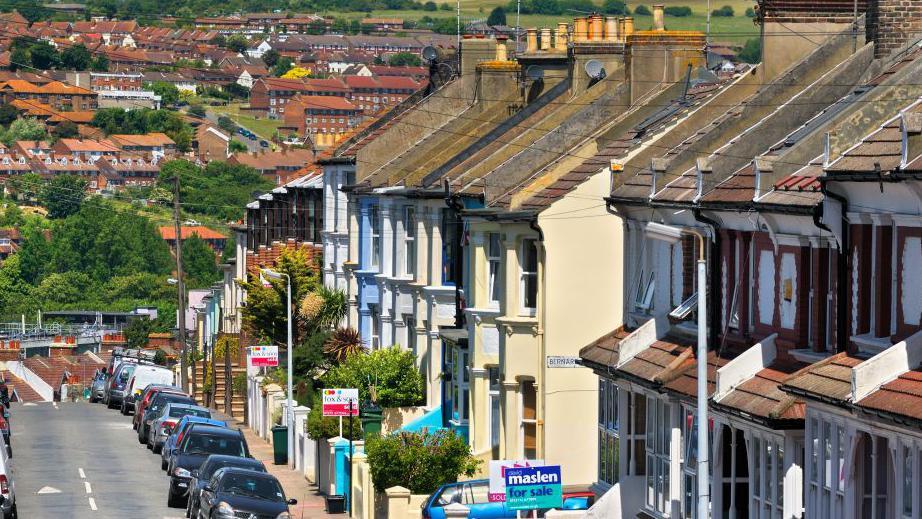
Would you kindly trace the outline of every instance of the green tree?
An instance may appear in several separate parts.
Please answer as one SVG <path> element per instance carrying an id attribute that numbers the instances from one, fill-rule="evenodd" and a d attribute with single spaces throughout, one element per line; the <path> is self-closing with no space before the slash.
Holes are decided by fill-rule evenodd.
<path id="1" fill-rule="evenodd" d="M 53 128 L 51 132 L 54 137 L 58 139 L 67 138 L 76 138 L 79 134 L 78 126 L 73 121 L 66 120 L 59 123 Z"/>
<path id="2" fill-rule="evenodd" d="M 31 313 L 36 306 L 34 298 L 34 285 L 28 282 L 23 272 L 21 263 L 23 258 L 21 252 L 9 257 L 0 264 L 0 317 L 8 319 L 27 313 Z"/>
<path id="3" fill-rule="evenodd" d="M 226 221 L 239 219 L 243 214 L 243 208 L 256 194 L 263 193 L 273 188 L 274 184 L 266 180 L 253 168 L 246 166 L 219 161 L 211 161 L 203 170 L 191 162 L 184 160 L 174 160 L 163 164 L 157 184 L 162 188 L 172 190 L 173 176 L 180 175 L 181 199 L 189 205 L 187 210 L 192 213 L 204 214 L 222 219 Z"/>
<path id="4" fill-rule="evenodd" d="M 664 8 L 664 14 L 668 16 L 679 17 L 687 17 L 693 15 L 692 9 L 688 6 L 669 6 Z"/>
<path id="5" fill-rule="evenodd" d="M 294 64 L 291 58 L 284 56 L 278 59 L 276 63 L 271 69 L 271 75 L 278 77 L 280 77 L 286 73 L 292 68 Z"/>
<path id="6" fill-rule="evenodd" d="M 90 69 L 95 72 L 107 72 L 110 64 L 109 60 L 107 56 L 103 54 L 99 54 L 91 61 Z"/>
<path id="7" fill-rule="evenodd" d="M 423 10 L 426 11 L 432 12 L 437 11 L 438 7 L 436 3 L 430 0 L 423 4 Z"/>
<path id="8" fill-rule="evenodd" d="M 187 278 L 187 287 L 192 288 L 204 288 L 220 280 L 221 276 L 217 266 L 215 252 L 197 235 L 193 235 L 184 240 L 182 246 L 183 268 Z"/>
<path id="9" fill-rule="evenodd" d="M 0 227 L 18 227 L 24 224 L 26 220 L 22 211 L 16 203 L 7 202 L 0 216 Z"/>
<path id="10" fill-rule="evenodd" d="M 228 147 L 229 152 L 232 153 L 247 152 L 248 149 L 246 145 L 238 140 L 232 138 L 229 142 Z"/>
<path id="11" fill-rule="evenodd" d="M 236 52 L 241 53 L 245 52 L 249 45 L 249 43 L 246 37 L 242 35 L 238 34 L 234 34 L 226 39 L 225 46 L 230 50 Z"/>
<path id="12" fill-rule="evenodd" d="M 33 201 L 37 201 L 39 193 L 44 182 L 39 174 L 31 172 L 16 178 L 11 178 L 7 183 L 6 187 L 14 193 L 19 199 Z"/>
<path id="13" fill-rule="evenodd" d="M 390 56 L 387 63 L 392 66 L 420 66 L 422 63 L 419 55 L 408 52 L 399 52 Z"/>
<path id="14" fill-rule="evenodd" d="M 135 318 L 130 320 L 128 324 L 123 330 L 127 347 L 137 349 L 142 348 L 147 346 L 149 342 L 149 335 L 152 330 L 152 320 L 145 318 Z"/>
<path id="15" fill-rule="evenodd" d="M 189 106 L 189 110 L 188 111 L 190 115 L 201 118 L 205 118 L 207 114 L 206 109 L 201 103 L 197 103 Z"/>
<path id="16" fill-rule="evenodd" d="M 2 134 L 1 141 L 8 146 L 12 146 L 16 141 L 25 140 L 43 140 L 47 138 L 45 127 L 42 123 L 33 118 L 20 118 L 11 123 L 7 130 Z"/>
<path id="17" fill-rule="evenodd" d="M 262 59 L 266 67 L 270 68 L 274 66 L 277 62 L 280 57 L 279 52 L 274 49 L 270 49 L 262 55 Z"/>
<path id="18" fill-rule="evenodd" d="M 166 106 L 172 106 L 179 102 L 180 98 L 180 93 L 178 87 L 174 84 L 161 81 L 156 81 L 147 85 L 155 94 L 161 96 L 161 103 Z"/>
<path id="19" fill-rule="evenodd" d="M 60 60 L 62 68 L 80 71 L 84 71 L 90 67 L 92 61 L 92 57 L 87 47 L 82 44 L 78 44 L 65 47 L 60 56 Z"/>
<path id="20" fill-rule="evenodd" d="M 603 4 L 602 10 L 605 14 L 620 15 L 630 15 L 630 10 L 626 4 L 623 0 L 605 0 Z"/>
<path id="21" fill-rule="evenodd" d="M 61 57 L 56 49 L 43 39 L 32 45 L 29 52 L 31 60 L 31 65 L 36 68 L 42 70 L 47 70 L 55 68 L 59 66 L 61 62 Z"/>
<path id="22" fill-rule="evenodd" d="M 735 13 L 733 7 L 728 5 L 724 5 L 718 9 L 712 10 L 711 15 L 714 17 L 733 17 Z"/>
<path id="23" fill-rule="evenodd" d="M 229 134 L 233 134 L 236 130 L 237 126 L 232 119 L 223 115 L 218 117 L 217 123 L 220 128 Z"/>
<path id="24" fill-rule="evenodd" d="M 12 50 L 10 58 L 10 70 L 13 71 L 19 70 L 24 68 L 27 69 L 31 67 L 31 56 L 29 51 L 27 48 L 17 47 Z"/>
<path id="25" fill-rule="evenodd" d="M 34 293 L 37 300 L 44 308 L 65 308 L 77 306 L 80 302 L 85 301 L 94 294 L 99 293 L 95 282 L 87 273 L 76 271 L 52 273 L 43 278 Z"/>
<path id="26" fill-rule="evenodd" d="M 753 8 L 749 7 L 747 7 L 744 13 L 746 17 L 751 18 L 755 18 L 755 12 Z"/>
<path id="27" fill-rule="evenodd" d="M 739 52 L 738 57 L 743 62 L 755 64 L 761 62 L 761 41 L 757 38 L 752 38 L 747 40 L 742 50 Z"/>
<path id="28" fill-rule="evenodd" d="M 382 407 L 397 407 L 421 405 L 424 399 L 423 392 L 423 378 L 416 366 L 416 358 L 413 352 L 395 346 L 376 350 L 367 354 L 353 355 L 347 358 L 345 362 L 334 366 L 320 378 L 326 388 L 358 388 L 361 402 L 372 400 L 372 384 L 376 395 L 376 403 Z"/>
<path id="29" fill-rule="evenodd" d="M 87 182 L 78 176 L 66 174 L 53 177 L 49 182 L 45 183 L 40 192 L 39 199 L 42 205 L 46 207 L 49 217 L 55 219 L 64 218 L 78 212 L 82 205 L 86 194 Z"/>
<path id="30" fill-rule="evenodd" d="M 640 16 L 651 16 L 652 14 L 651 10 L 646 6 L 644 5 L 638 5 L 634 10 L 634 14 Z"/>
<path id="31" fill-rule="evenodd" d="M 407 488 L 414 494 L 429 494 L 435 492 L 443 484 L 457 481 L 460 476 L 472 477 L 476 472 L 480 462 L 472 455 L 469 444 L 466 439 L 449 430 L 442 430 L 435 432 L 400 432 L 384 436 L 370 438 L 366 446 L 366 452 L 375 488 L 379 493 L 392 486 L 401 486 Z"/>
<path id="32" fill-rule="evenodd" d="M 17 109 L 13 106 L 9 104 L 0 105 L 0 125 L 7 126 L 17 119 L 19 113 Z"/>
<path id="33" fill-rule="evenodd" d="M 487 19 L 487 24 L 491 26 L 506 25 L 507 23 L 506 10 L 501 6 L 496 6 L 490 13 Z"/>

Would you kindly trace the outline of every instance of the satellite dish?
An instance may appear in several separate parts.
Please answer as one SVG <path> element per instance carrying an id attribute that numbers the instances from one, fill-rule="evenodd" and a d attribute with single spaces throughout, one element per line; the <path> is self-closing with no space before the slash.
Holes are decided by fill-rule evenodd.
<path id="1" fill-rule="evenodd" d="M 530 65 L 526 70 L 526 76 L 528 80 L 533 81 L 541 81 L 544 76 L 544 70 L 540 67 L 536 65 Z"/>
<path id="2" fill-rule="evenodd" d="M 584 68 L 585 71 L 590 78 L 595 80 L 599 80 L 603 79 L 606 75 L 603 65 L 599 60 L 591 59 L 585 63 Z"/>
<path id="3" fill-rule="evenodd" d="M 422 52 L 422 57 L 426 60 L 431 62 L 437 59 L 439 54 L 437 49 L 433 46 L 425 46 Z"/>

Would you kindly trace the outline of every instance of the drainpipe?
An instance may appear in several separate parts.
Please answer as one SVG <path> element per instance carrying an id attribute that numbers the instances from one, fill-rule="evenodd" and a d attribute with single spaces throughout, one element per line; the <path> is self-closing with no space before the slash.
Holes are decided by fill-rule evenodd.
<path id="1" fill-rule="evenodd" d="M 820 176 L 821 191 L 826 196 L 841 203 L 842 208 L 841 212 L 842 228 L 841 244 L 837 264 L 837 270 L 836 305 L 837 309 L 836 326 L 836 336 L 837 352 L 843 352 L 847 350 L 847 301 L 845 295 L 845 288 L 848 282 L 849 250 L 849 225 L 847 217 L 848 207 L 848 200 L 843 196 L 829 190 L 826 181 Z"/>
<path id="2" fill-rule="evenodd" d="M 695 208 L 693 214 L 695 219 L 711 227 L 713 239 L 711 249 L 713 261 L 712 262 L 713 266 L 709 289 L 712 295 L 708 311 L 709 332 L 708 334 L 709 342 L 712 346 L 718 343 L 720 300 L 718 296 L 720 292 L 721 267 L 719 259 L 720 255 L 720 237 L 718 233 L 720 226 L 716 221 L 704 216 L 699 208 Z"/>
<path id="3" fill-rule="evenodd" d="M 463 325 L 463 313 L 461 307 L 461 272 L 463 268 L 463 260 L 456 258 L 455 271 L 456 276 L 455 289 L 455 327 L 460 329 Z M 452 194 L 450 188 L 449 182 L 446 178 L 444 182 L 445 200 L 447 206 L 456 212 L 456 217 L 460 219 L 460 212 L 464 209 L 463 205 L 459 202 L 456 194 Z M 458 235 L 460 240 L 460 231 Z"/>
<path id="4" fill-rule="evenodd" d="M 544 432 L 544 423 L 546 416 L 547 366 L 545 361 L 547 353 L 546 338 L 542 325 L 546 322 L 547 310 L 546 303 L 547 299 L 546 280 L 546 250 L 543 231 L 538 222 L 537 214 L 529 222 L 529 227 L 538 233 L 538 240 L 541 244 L 539 250 L 540 254 L 538 259 L 541 303 L 541 316 L 538 321 L 537 336 L 540 345 L 540 349 L 541 393 L 536 395 L 540 403 L 540 415 L 536 421 L 536 434 L 540 440 L 540 450 L 537 454 L 540 460 L 546 457 L 546 436 Z"/>

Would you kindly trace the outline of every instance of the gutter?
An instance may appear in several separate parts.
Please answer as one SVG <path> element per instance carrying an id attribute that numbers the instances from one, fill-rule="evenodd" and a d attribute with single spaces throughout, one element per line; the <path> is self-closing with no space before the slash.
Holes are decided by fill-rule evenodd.
<path id="1" fill-rule="evenodd" d="M 842 205 L 841 215 L 842 227 L 841 246 L 837 260 L 837 278 L 836 297 L 837 309 L 836 338 L 837 352 L 845 352 L 847 348 L 847 303 L 844 291 L 848 285 L 849 267 L 849 223 L 847 218 L 848 208 L 848 200 L 843 196 L 829 190 L 826 177 L 820 177 L 821 190 L 825 196 L 837 201 Z"/>

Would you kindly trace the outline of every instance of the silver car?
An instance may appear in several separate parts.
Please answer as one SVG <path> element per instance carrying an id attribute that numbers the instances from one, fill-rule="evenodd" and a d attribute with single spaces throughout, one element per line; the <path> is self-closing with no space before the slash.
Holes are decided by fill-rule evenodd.
<path id="1" fill-rule="evenodd" d="M 105 384 L 108 378 L 106 374 L 105 370 L 98 370 L 94 378 L 91 386 L 90 403 L 101 402 L 105 394 Z"/>
<path id="2" fill-rule="evenodd" d="M 183 416 L 190 415 L 203 418 L 211 418 L 211 411 L 204 407 L 182 403 L 168 403 L 163 409 L 159 416 L 152 421 L 148 431 L 147 443 L 148 447 L 152 449 L 154 453 L 160 453 L 163 446 L 167 438 L 173 429 Z"/>

